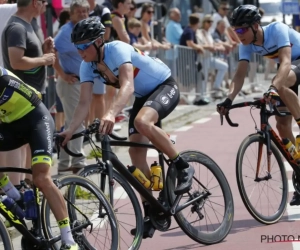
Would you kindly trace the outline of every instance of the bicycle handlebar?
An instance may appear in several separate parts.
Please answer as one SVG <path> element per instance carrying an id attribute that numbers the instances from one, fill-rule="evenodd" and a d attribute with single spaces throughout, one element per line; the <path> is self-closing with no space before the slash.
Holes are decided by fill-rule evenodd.
<path id="1" fill-rule="evenodd" d="M 240 125 L 237 123 L 233 123 L 229 115 L 229 110 L 231 110 L 237 108 L 245 107 L 250 106 L 254 106 L 258 108 L 260 108 L 266 105 L 267 104 L 263 98 L 250 102 L 243 102 L 234 104 L 229 108 L 227 113 L 225 115 L 226 120 L 229 125 L 233 127 L 237 127 Z M 280 112 L 277 108 L 277 107 L 271 104 L 270 105 L 270 109 L 273 111 L 268 111 L 269 113 L 269 115 L 275 115 L 281 117 L 288 116 L 286 115 L 291 115 L 290 112 Z M 223 125 L 223 116 L 224 115 L 220 114 L 221 125 Z"/>
<path id="2" fill-rule="evenodd" d="M 84 137 L 88 136 L 92 134 L 98 133 L 100 124 L 100 120 L 99 119 L 95 119 L 93 123 L 90 125 L 89 125 L 87 129 L 75 134 L 73 134 L 70 140 L 73 140 L 79 138 L 83 136 Z M 64 139 L 64 137 L 59 135 L 60 134 L 55 134 L 54 136 L 56 145 L 57 147 L 58 153 L 59 155 L 59 148 L 62 143 Z M 67 145 L 63 146 L 64 149 L 66 153 L 73 157 L 81 157 L 84 155 L 81 153 L 75 153 L 70 150 Z M 115 140 L 121 140 L 119 141 L 126 140 L 127 140 L 127 137 L 122 137 L 113 131 L 112 134 L 109 134 L 109 138 L 110 137 Z M 99 138 L 103 139 L 105 137 L 103 136 Z"/>

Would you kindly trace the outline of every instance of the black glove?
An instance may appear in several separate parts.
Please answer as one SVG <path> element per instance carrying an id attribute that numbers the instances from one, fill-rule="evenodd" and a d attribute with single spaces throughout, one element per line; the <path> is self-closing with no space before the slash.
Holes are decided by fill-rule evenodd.
<path id="1" fill-rule="evenodd" d="M 225 109 L 229 109 L 231 107 L 232 103 L 232 101 L 228 98 L 227 97 L 225 101 L 218 104 L 217 105 L 217 110 L 218 110 L 222 107 Z"/>

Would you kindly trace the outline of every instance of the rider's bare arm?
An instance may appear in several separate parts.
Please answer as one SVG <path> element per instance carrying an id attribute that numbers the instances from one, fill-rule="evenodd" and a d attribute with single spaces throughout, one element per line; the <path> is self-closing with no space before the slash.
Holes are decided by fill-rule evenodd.
<path id="1" fill-rule="evenodd" d="M 80 99 L 78 104 L 75 110 L 69 129 L 73 134 L 76 130 L 87 116 L 89 111 L 90 104 L 92 99 L 93 87 L 93 83 L 91 82 L 85 82 L 81 84 L 80 97 Z"/>
<path id="2" fill-rule="evenodd" d="M 286 80 L 291 69 L 291 47 L 284 47 L 280 49 L 279 50 L 278 55 L 280 66 L 278 70 L 275 78 L 274 78 L 272 83 L 275 88 L 280 91 L 280 90 L 284 85 L 285 87 Z"/>
<path id="3" fill-rule="evenodd" d="M 237 69 L 232 81 L 231 86 L 234 88 L 230 90 L 230 93 L 228 97 L 230 99 L 233 101 L 236 96 L 241 90 L 244 83 L 244 79 L 245 79 L 248 66 L 249 62 L 245 60 L 241 60 L 243 61 L 239 61 L 238 64 Z"/>
<path id="4" fill-rule="evenodd" d="M 115 100 L 112 102 L 111 107 L 110 107 L 108 112 L 110 112 L 114 117 L 121 112 L 121 111 L 126 105 L 134 92 L 133 71 L 133 67 L 131 63 L 123 63 L 119 68 L 119 80 L 120 88 L 117 95 Z"/>

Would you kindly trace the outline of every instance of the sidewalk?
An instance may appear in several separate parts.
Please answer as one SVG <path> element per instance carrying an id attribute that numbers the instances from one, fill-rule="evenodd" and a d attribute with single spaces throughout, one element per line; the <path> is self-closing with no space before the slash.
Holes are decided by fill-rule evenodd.
<path id="1" fill-rule="evenodd" d="M 178 105 L 172 113 L 162 121 L 162 126 L 164 130 L 168 133 L 170 133 L 178 128 L 182 127 L 193 122 L 202 118 L 210 116 L 212 113 L 216 112 L 216 104 L 223 100 L 219 100 L 204 106 L 184 105 Z M 124 165 L 126 163 L 130 164 L 130 159 L 128 153 L 128 148 L 116 148 L 112 149 L 117 153 L 121 161 L 125 160 L 124 161 Z M 246 100 L 250 100 L 257 96 L 262 96 L 263 91 L 262 93 L 253 93 L 244 97 L 240 96 L 236 96 L 235 102 Z M 57 154 L 54 154 L 53 160 L 54 164 L 51 169 L 51 173 L 53 177 L 57 176 L 57 162 L 58 164 Z M 121 130 L 116 133 L 122 136 L 128 136 L 128 128 L 127 123 L 122 123 L 121 126 L 122 126 Z M 13 239 L 21 235 L 17 230 L 13 228 L 8 228 L 12 239 Z M 84 146 L 84 150 L 87 156 L 90 153 L 91 149 L 90 145 L 88 144 Z M 95 159 L 87 159 L 86 161 L 87 165 L 95 163 Z M 245 82 L 243 89 L 248 89 L 251 85 L 249 83 Z M 261 84 L 265 87 L 269 87 L 263 81 Z M 29 221 L 28 227 L 31 226 Z M 64 173 L 68 175 L 68 172 Z"/>

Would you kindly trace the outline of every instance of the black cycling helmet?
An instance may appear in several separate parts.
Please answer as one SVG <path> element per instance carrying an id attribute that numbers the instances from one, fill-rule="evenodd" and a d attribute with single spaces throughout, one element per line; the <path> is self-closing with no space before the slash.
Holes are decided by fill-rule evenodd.
<path id="1" fill-rule="evenodd" d="M 240 5 L 240 6 L 233 10 L 232 17 L 231 15 L 230 22 L 231 26 L 250 26 L 255 23 L 260 21 L 261 17 L 259 10 L 256 6 L 252 5 Z"/>
<path id="2" fill-rule="evenodd" d="M 103 36 L 105 32 L 105 28 L 98 17 L 90 17 L 88 18 L 78 22 L 74 27 L 72 31 L 71 37 L 71 41 L 72 43 L 76 43 L 81 41 L 88 40 L 92 41 L 98 38 Z"/>

